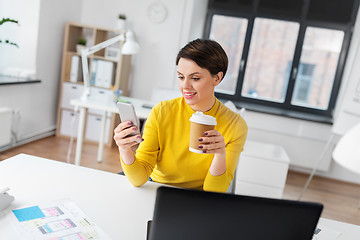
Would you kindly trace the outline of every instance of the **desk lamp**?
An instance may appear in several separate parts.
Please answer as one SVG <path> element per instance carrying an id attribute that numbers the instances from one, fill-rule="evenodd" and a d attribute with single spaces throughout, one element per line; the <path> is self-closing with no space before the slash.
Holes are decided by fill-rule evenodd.
<path id="1" fill-rule="evenodd" d="M 139 49 L 139 44 L 135 41 L 133 32 L 128 30 L 125 34 L 125 32 L 121 34 L 109 39 L 98 44 L 88 48 L 82 49 L 81 53 L 82 67 L 83 73 L 84 89 L 83 93 L 81 97 L 82 100 L 86 100 L 90 94 L 90 83 L 89 76 L 88 61 L 87 56 L 88 56 L 119 41 L 126 41 L 123 45 L 121 50 L 121 54 L 126 55 L 132 55 L 138 53 Z"/>
<path id="2" fill-rule="evenodd" d="M 340 139 L 333 152 L 332 155 L 334 159 L 337 163 L 351 171 L 356 172 L 354 173 L 360 174 L 360 123 L 359 123 L 353 127 Z"/>

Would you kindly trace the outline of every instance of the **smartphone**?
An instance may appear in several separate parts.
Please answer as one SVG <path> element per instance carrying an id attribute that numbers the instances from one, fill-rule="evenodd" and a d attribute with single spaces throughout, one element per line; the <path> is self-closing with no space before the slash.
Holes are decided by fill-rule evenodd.
<path id="1" fill-rule="evenodd" d="M 139 129 L 139 123 L 134 107 L 131 103 L 117 102 L 117 105 L 120 117 L 121 122 L 131 121 L 137 128 L 137 131 L 129 135 L 130 136 L 140 134 Z"/>

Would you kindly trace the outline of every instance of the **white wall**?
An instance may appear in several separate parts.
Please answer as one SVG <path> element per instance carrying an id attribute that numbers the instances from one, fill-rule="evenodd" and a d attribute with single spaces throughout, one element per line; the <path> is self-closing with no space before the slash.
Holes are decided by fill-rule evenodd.
<path id="1" fill-rule="evenodd" d="M 37 76 L 41 81 L 41 83 L 28 84 L 0 85 L 0 106 L 6 106 L 11 108 L 20 110 L 21 120 L 20 118 L 19 139 L 20 142 L 53 131 L 56 127 L 56 111 L 57 107 L 61 60 L 64 27 L 66 21 L 80 21 L 79 13 L 81 8 L 82 0 L 66 0 L 62 1 L 50 0 L 43 0 L 39 2 L 38 31 L 29 33 L 29 37 L 34 35 L 38 38 L 36 52 L 32 54 L 36 57 L 36 68 Z M 33 5 L 37 1 L 23 1 L 21 5 L 16 5 L 16 9 L 19 7 L 25 11 L 31 10 Z M 7 53 L 4 57 L 11 58 L 11 54 Z M 26 58 L 22 57 L 20 62 L 26 62 Z"/>
<path id="2" fill-rule="evenodd" d="M 28 0 L 0 0 L 0 19 L 7 18 L 18 20 L 19 24 L 8 22 L 0 26 L 0 39 L 3 40 L 7 39 L 18 44 L 19 48 L 5 44 L 0 44 L 0 73 L 4 72 L 8 68 L 17 68 L 35 71 L 36 66 L 37 34 L 33 34 L 38 32 L 38 25 L 40 5 L 40 0 L 32 0 L 30 5 Z M 28 7 L 18 7 L 26 5 Z"/>
<path id="3" fill-rule="evenodd" d="M 360 121 L 359 112 L 360 114 L 359 104 L 354 97 L 354 93 L 356 85 L 359 81 L 360 44 L 360 11 L 358 11 L 357 17 L 347 59 L 342 79 L 342 83 L 340 89 L 334 113 L 334 124 L 332 130 L 335 134 L 343 134 L 356 123 Z M 360 183 L 360 176 L 342 167 L 333 160 L 332 164 L 328 172 L 322 173 L 320 171 L 319 175 L 357 183 Z M 336 135 L 339 140 L 340 135 Z"/>
<path id="4" fill-rule="evenodd" d="M 190 21 L 196 15 L 204 20 L 207 3 L 207 1 L 183 0 L 165 0 L 161 1 L 167 6 L 167 17 L 165 21 L 161 23 L 152 23 L 147 16 L 147 10 L 150 4 L 157 1 L 141 0 L 106 0 L 102 1 L 92 0 L 86 0 L 83 5 L 81 22 L 88 24 L 113 28 L 116 20 L 119 13 L 125 13 L 129 27 L 134 31 L 141 48 L 140 52 L 134 58 L 132 72 L 132 77 L 130 81 L 130 95 L 139 98 L 150 99 L 151 95 L 151 89 L 154 87 L 163 87 L 168 88 L 175 87 L 176 77 L 175 59 L 178 51 L 182 45 L 190 40 L 189 35 L 193 34 L 191 29 L 198 29 L 202 32 L 203 22 L 199 21 Z M 195 14 L 194 9 L 195 6 L 201 6 L 200 10 Z M 103 11 L 98 11 L 105 6 L 112 6 Z"/>
<path id="5" fill-rule="evenodd" d="M 360 122 L 360 67 L 360 29 L 359 27 L 354 30 L 352 43 L 350 47 L 347 62 L 349 62 L 344 69 L 343 80 L 340 91 L 335 111 L 335 119 L 333 127 L 333 132 L 341 135 L 345 134 L 348 130 L 356 124 Z M 357 25 L 360 26 L 360 12 L 358 12 Z"/>
<path id="6" fill-rule="evenodd" d="M 269 143 L 275 144 L 283 146 L 289 156 L 292 166 L 307 168 L 312 168 L 319 158 L 321 157 L 322 151 L 325 147 L 327 142 L 331 135 L 331 125 L 318 123 L 297 119 L 262 113 L 257 112 L 247 111 L 244 116 L 249 128 L 248 135 L 248 139 Z M 330 159 L 331 153 L 334 143 L 332 142 L 330 147 L 326 150 L 326 156 L 319 167 L 320 170 L 327 171 L 330 165 Z"/>

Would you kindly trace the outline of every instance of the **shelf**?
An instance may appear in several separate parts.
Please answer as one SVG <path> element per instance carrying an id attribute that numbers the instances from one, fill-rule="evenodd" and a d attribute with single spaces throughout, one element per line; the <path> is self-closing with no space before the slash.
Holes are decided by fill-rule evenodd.
<path id="1" fill-rule="evenodd" d="M 91 56 L 91 58 L 101 60 L 112 62 L 117 63 L 118 61 L 119 60 L 110 59 L 106 57 L 98 56 Z"/>
<path id="2" fill-rule="evenodd" d="M 68 51 L 72 52 L 76 52 L 76 46 L 78 42 L 79 38 L 83 38 L 87 40 L 87 42 L 86 46 L 92 46 L 94 43 L 94 39 L 95 33 L 94 29 L 89 28 L 85 27 L 75 26 L 69 25 L 68 30 L 68 36 L 66 40 L 66 44 L 67 46 L 65 50 Z"/>
<path id="3" fill-rule="evenodd" d="M 14 77 L 0 75 L 0 85 L 4 85 L 19 84 L 37 83 L 39 83 L 42 81 L 38 79 L 30 79 Z"/>
<path id="4" fill-rule="evenodd" d="M 70 100 L 81 96 L 84 88 L 82 67 L 81 60 L 81 55 L 76 50 L 76 46 L 79 38 L 85 38 L 87 41 L 86 48 L 90 47 L 121 34 L 113 29 L 102 28 L 83 24 L 69 22 L 66 25 L 64 37 L 64 43 L 62 57 L 62 63 L 60 83 L 59 102 L 58 110 L 57 131 L 58 136 L 66 137 L 66 134 L 61 133 L 60 128 L 69 124 L 62 115 L 67 111 L 71 110 Z M 93 75 L 91 75 L 92 71 L 98 74 L 99 78 L 95 78 L 97 82 L 97 85 L 92 84 L 92 94 L 112 94 L 110 88 L 114 87 L 116 90 L 121 89 L 125 97 L 128 93 L 128 83 L 131 65 L 131 56 L 126 56 L 118 54 L 123 43 L 118 42 L 108 47 L 107 50 L 103 49 L 87 57 L 90 80 L 94 81 Z M 111 144 L 113 143 L 112 137 L 114 128 L 117 123 L 115 116 L 111 116 L 111 122 L 107 130 L 109 137 L 107 141 Z M 101 128 L 96 126 L 98 121 L 92 121 L 93 126 L 89 129 L 93 132 Z M 92 116 L 94 113 L 92 109 L 89 109 L 88 116 Z M 108 54 L 112 56 L 118 56 L 118 58 L 104 57 Z"/>

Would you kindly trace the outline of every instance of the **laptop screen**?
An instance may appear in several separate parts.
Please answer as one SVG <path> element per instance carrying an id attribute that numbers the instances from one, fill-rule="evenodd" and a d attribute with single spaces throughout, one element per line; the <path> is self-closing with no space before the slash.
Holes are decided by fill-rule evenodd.
<path id="1" fill-rule="evenodd" d="M 159 187 L 157 193 L 153 218 L 150 231 L 150 240 L 205 239 L 229 239 L 262 240 L 266 239 L 287 240 L 311 240 L 322 211 L 323 205 L 319 203 L 263 198 L 201 191 L 166 187 Z"/>

